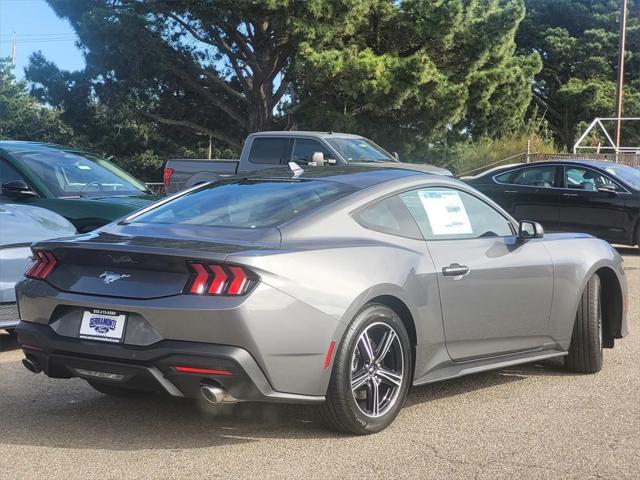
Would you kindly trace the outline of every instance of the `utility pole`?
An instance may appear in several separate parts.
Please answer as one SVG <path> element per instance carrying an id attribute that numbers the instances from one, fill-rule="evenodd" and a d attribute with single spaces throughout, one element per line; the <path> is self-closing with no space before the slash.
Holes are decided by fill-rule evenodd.
<path id="1" fill-rule="evenodd" d="M 211 160 L 212 158 L 212 137 L 213 136 L 209 135 L 208 156 L 208 160 Z"/>
<path id="2" fill-rule="evenodd" d="M 620 26 L 619 51 L 617 73 L 616 104 L 616 109 L 615 113 L 616 121 L 616 130 L 615 135 L 616 143 L 615 145 L 617 154 L 620 145 L 621 137 L 621 119 L 623 112 L 624 77 L 624 68 L 625 50 L 626 34 L 627 12 L 627 0 L 620 0 Z"/>
<path id="3" fill-rule="evenodd" d="M 15 71 L 16 61 L 16 33 L 14 30 L 13 34 L 12 53 L 11 57 L 12 59 L 12 64 Z"/>

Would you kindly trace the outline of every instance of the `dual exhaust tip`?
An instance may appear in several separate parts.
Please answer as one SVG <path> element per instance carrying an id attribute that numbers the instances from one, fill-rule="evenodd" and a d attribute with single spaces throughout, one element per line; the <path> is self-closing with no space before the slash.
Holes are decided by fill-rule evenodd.
<path id="1" fill-rule="evenodd" d="M 206 383 L 201 383 L 200 388 L 201 394 L 208 402 L 213 404 L 230 403 L 236 403 L 237 399 L 230 394 L 227 390 L 218 385 Z M 42 368 L 37 360 L 27 357 L 22 359 L 22 363 L 25 368 L 35 374 L 42 372 Z"/>
<path id="2" fill-rule="evenodd" d="M 210 403 L 214 404 L 227 403 L 236 403 L 237 399 L 232 396 L 229 392 L 218 385 L 211 384 L 205 383 L 201 383 L 200 388 L 202 396 Z"/>
<path id="3" fill-rule="evenodd" d="M 35 374 L 42 372 L 42 368 L 40 365 L 37 360 L 27 357 L 21 360 L 24 367 L 30 371 Z"/>

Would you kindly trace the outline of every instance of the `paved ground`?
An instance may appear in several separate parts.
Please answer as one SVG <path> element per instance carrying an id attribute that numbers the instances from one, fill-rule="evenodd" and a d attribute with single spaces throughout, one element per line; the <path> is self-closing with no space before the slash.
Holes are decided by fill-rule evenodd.
<path id="1" fill-rule="evenodd" d="M 20 365 L 21 353 L 4 336 L 4 350 L 0 355 L 0 479 L 173 478 L 417 478 L 640 478 L 640 249 L 622 249 L 631 287 L 630 317 L 632 333 L 613 350 L 606 350 L 604 371 L 592 377 L 564 373 L 558 363 L 518 367 L 414 389 L 398 419 L 388 430 L 374 436 L 353 438 L 325 431 L 312 408 L 292 407 L 249 407 L 232 413 L 219 412 L 185 401 L 160 398 L 149 401 L 119 401 L 100 395 L 81 380 L 53 380 L 31 374 Z"/>

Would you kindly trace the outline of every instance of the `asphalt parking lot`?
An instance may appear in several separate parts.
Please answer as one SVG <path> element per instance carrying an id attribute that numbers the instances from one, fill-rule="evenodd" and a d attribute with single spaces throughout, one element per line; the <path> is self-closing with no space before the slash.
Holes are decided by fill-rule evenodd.
<path id="1" fill-rule="evenodd" d="M 606 353 L 604 370 L 595 376 L 565 373 L 558 362 L 516 367 L 414 389 L 395 423 L 381 434 L 365 437 L 351 437 L 326 431 L 312 407 L 244 405 L 235 409 L 215 410 L 213 406 L 161 397 L 144 400 L 116 400 L 97 393 L 82 380 L 54 380 L 28 372 L 20 363 L 22 353 L 8 336 L 0 335 L 0 479 L 59 478 L 71 479 L 102 478 L 418 478 L 640 478 L 640 249 L 622 248 L 630 287 L 629 315 L 631 334 Z"/>

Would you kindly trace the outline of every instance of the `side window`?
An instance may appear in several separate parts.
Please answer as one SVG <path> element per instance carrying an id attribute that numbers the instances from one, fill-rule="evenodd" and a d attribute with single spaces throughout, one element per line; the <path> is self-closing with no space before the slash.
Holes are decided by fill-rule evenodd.
<path id="1" fill-rule="evenodd" d="M 513 177 L 509 183 L 513 184 L 526 186 L 545 187 L 549 188 L 557 186 L 556 183 L 556 177 L 557 167 L 554 165 L 547 165 L 541 166 L 523 168 Z"/>
<path id="2" fill-rule="evenodd" d="M 300 139 L 295 139 L 292 155 L 292 161 L 300 163 L 306 163 L 311 161 L 311 157 L 314 152 L 323 152 L 325 159 L 333 157 L 332 153 L 318 141 L 311 139 L 298 138 Z"/>
<path id="3" fill-rule="evenodd" d="M 514 234 L 510 221 L 488 204 L 476 197 L 463 191 L 445 187 L 432 187 L 408 192 L 401 194 L 401 198 L 415 219 L 426 240 L 432 240 L 469 239 L 512 236 Z"/>
<path id="4" fill-rule="evenodd" d="M 517 169 L 519 170 L 514 170 L 498 175 L 497 174 L 494 178 L 497 183 L 506 184 L 512 183 L 512 178 L 514 178 L 520 174 L 521 170 L 522 169 Z"/>
<path id="5" fill-rule="evenodd" d="M 25 180 L 23 176 L 10 164 L 6 161 L 0 158 L 0 185 L 1 185 L 9 181 L 16 180 Z"/>
<path id="6" fill-rule="evenodd" d="M 288 143 L 288 139 L 280 138 L 256 138 L 253 141 L 249 155 L 249 162 L 257 164 L 280 164 L 283 152 Z"/>
<path id="7" fill-rule="evenodd" d="M 572 189 L 588 191 L 597 191 L 599 187 L 617 191 L 621 191 L 620 187 L 615 182 L 605 175 L 590 169 L 578 167 L 565 167 L 565 183 L 567 188 Z"/>
<path id="8" fill-rule="evenodd" d="M 398 196 L 394 196 L 376 203 L 358 212 L 353 215 L 354 219 L 363 227 L 371 230 L 392 235 L 416 239 L 421 239 L 423 238 L 417 225 L 405 206 Z"/>

